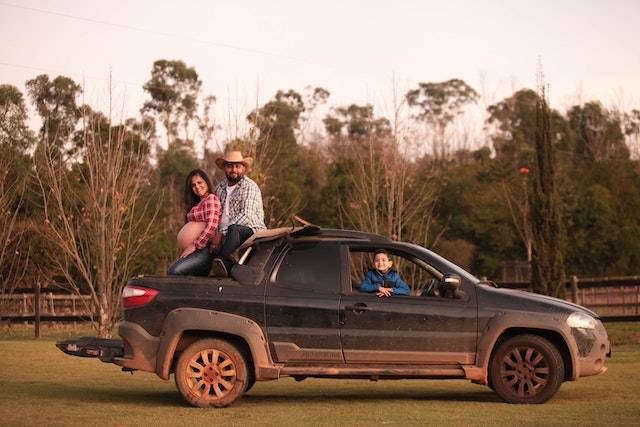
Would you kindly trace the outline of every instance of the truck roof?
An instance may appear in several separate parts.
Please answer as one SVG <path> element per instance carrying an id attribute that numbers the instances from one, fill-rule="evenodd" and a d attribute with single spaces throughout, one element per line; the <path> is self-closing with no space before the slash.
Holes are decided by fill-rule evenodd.
<path id="1" fill-rule="evenodd" d="M 386 237 L 371 233 L 349 230 L 323 228 L 310 224 L 295 227 L 284 227 L 273 229 L 260 230 L 254 233 L 239 249 L 251 246 L 255 241 L 264 242 L 287 237 L 296 240 L 306 241 L 321 240 L 333 240 L 337 239 L 356 240 L 375 243 L 389 243 L 393 241 Z"/>

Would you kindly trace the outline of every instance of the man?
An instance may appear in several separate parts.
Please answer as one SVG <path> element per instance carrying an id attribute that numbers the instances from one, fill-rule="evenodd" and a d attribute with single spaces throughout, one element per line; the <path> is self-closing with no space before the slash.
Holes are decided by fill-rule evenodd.
<path id="1" fill-rule="evenodd" d="M 215 162 L 217 166 L 225 172 L 226 178 L 217 185 L 215 192 L 219 199 L 222 207 L 222 213 L 218 230 L 225 236 L 217 258 L 213 260 L 212 271 L 216 276 L 227 277 L 234 263 L 231 255 L 252 235 L 258 230 L 265 229 L 263 205 L 261 192 L 257 184 L 244 174 L 254 161 L 251 157 L 244 157 L 240 151 L 230 151 L 222 158 L 217 158 Z"/>

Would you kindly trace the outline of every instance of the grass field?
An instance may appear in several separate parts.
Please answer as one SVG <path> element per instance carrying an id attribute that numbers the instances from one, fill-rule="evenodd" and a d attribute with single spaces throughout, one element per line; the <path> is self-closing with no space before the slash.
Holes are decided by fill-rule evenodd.
<path id="1" fill-rule="evenodd" d="M 0 426 L 45 425 L 155 426 L 184 425 L 500 425 L 594 425 L 640 425 L 640 323 L 606 325 L 615 343 L 613 358 L 607 361 L 609 371 L 602 375 L 564 384 L 554 399 L 546 404 L 533 406 L 503 404 L 488 388 L 463 381 L 404 380 L 398 381 L 334 380 L 309 379 L 299 383 L 287 378 L 272 382 L 259 383 L 231 408 L 204 410 L 187 406 L 178 393 L 172 381 L 162 381 L 153 374 L 137 372 L 133 375 L 121 372 L 117 366 L 65 355 L 54 346 L 56 339 L 81 334 L 86 331 L 44 332 L 45 337 L 35 341 L 30 330 L 14 329 L 0 331 Z"/>

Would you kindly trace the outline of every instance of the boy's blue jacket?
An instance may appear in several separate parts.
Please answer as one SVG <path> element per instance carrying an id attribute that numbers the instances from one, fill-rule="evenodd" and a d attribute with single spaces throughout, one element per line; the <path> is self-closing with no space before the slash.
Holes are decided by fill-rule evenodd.
<path id="1" fill-rule="evenodd" d="M 390 269 L 387 273 L 381 274 L 377 269 L 369 269 L 365 275 L 364 279 L 358 288 L 364 292 L 374 292 L 378 291 L 378 288 L 383 285 L 383 281 L 394 282 L 393 291 L 393 295 L 410 295 L 410 288 L 400 277 L 395 269 Z"/>

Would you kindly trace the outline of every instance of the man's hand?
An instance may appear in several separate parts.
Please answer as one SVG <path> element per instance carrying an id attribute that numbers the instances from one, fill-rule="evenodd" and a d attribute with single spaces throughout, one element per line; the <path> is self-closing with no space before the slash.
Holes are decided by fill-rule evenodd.
<path id="1" fill-rule="evenodd" d="M 195 245 L 193 243 L 191 244 L 185 248 L 180 257 L 181 258 L 183 258 L 189 255 L 195 251 L 196 249 Z"/>
<path id="2" fill-rule="evenodd" d="M 393 291 L 393 289 L 391 288 L 386 288 L 381 286 L 381 287 L 378 288 L 377 296 L 380 297 L 388 297 L 392 295 Z"/>

